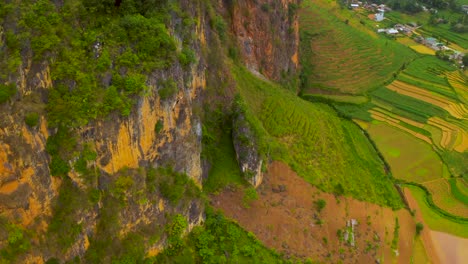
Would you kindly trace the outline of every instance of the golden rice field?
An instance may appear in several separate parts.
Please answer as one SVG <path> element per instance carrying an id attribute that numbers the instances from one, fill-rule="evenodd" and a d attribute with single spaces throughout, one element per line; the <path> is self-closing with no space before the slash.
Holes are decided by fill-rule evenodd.
<path id="1" fill-rule="evenodd" d="M 465 152 L 468 148 L 468 133 L 466 129 L 457 126 L 438 117 L 428 119 L 428 125 L 439 128 L 442 132 L 442 136 L 440 140 L 440 145 L 444 148 L 450 150 L 454 150 L 460 152 Z"/>
<path id="2" fill-rule="evenodd" d="M 370 110 L 369 111 L 373 119 L 383 122 L 391 126 L 399 129 L 412 135 L 417 138 L 421 139 L 427 143 L 432 144 L 432 139 L 427 136 L 420 133 L 414 131 L 402 125 L 401 126 L 401 121 L 402 120 L 398 119 L 402 117 L 392 117 L 382 112 L 385 112 L 385 110 L 381 108 L 374 108 Z"/>
<path id="3" fill-rule="evenodd" d="M 401 94 L 421 100 L 437 106 L 448 111 L 453 117 L 460 119 L 466 119 L 468 116 L 468 110 L 464 104 L 456 102 L 439 94 L 434 93 L 403 82 L 398 80 L 396 80 L 386 87 L 387 88 Z"/>
<path id="4" fill-rule="evenodd" d="M 466 104 L 468 104 L 468 81 L 466 77 L 462 75 L 459 71 L 454 71 L 452 72 L 447 72 L 446 75 L 449 83 L 453 88 L 458 96 L 460 100 Z"/>
<path id="5" fill-rule="evenodd" d="M 424 54 L 431 55 L 435 55 L 435 51 L 423 45 L 416 42 L 412 39 L 408 37 L 399 37 L 401 38 L 397 38 L 397 42 L 402 44 L 414 50 L 419 53 Z"/>
<path id="6" fill-rule="evenodd" d="M 415 45 L 409 46 L 409 47 L 417 52 L 422 54 L 435 55 L 435 51 L 431 49 L 426 46 L 419 44 L 421 45 Z"/>
<path id="7" fill-rule="evenodd" d="M 432 195 L 435 204 L 444 210 L 455 215 L 466 217 L 468 217 L 468 206 L 467 206 L 459 201 L 451 194 L 450 185 L 446 179 L 443 178 L 436 180 L 423 183 L 423 184 L 429 191 Z"/>
<path id="8" fill-rule="evenodd" d="M 399 94 L 410 97 L 440 108 L 446 110 L 451 117 L 432 116 L 425 122 L 419 122 L 410 118 L 395 114 L 393 107 L 388 101 L 384 102 L 376 98 L 372 98 L 372 102 L 377 106 L 368 111 L 373 119 L 381 121 L 406 132 L 438 148 L 455 151 L 462 153 L 468 150 L 468 108 L 466 104 L 455 99 L 460 97 L 449 97 L 442 94 L 449 94 L 450 89 L 455 90 L 456 94 L 468 94 L 468 86 L 464 76 L 459 71 L 451 71 L 439 73 L 440 76 L 446 76 L 449 86 L 445 86 L 441 84 L 418 78 L 414 76 L 402 74 L 405 80 L 411 81 L 411 84 L 401 80 L 396 80 L 386 86 L 386 88 Z M 430 87 L 434 90 L 425 89 L 421 87 Z M 422 86 L 413 85 L 418 83 Z M 433 91 L 441 91 L 440 93 Z"/>

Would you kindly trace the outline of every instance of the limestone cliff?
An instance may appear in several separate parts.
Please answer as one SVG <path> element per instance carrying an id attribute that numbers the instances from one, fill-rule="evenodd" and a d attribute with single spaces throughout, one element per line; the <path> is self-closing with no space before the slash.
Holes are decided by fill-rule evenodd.
<path id="1" fill-rule="evenodd" d="M 205 71 L 210 62 L 206 54 L 219 32 L 213 28 L 211 9 L 200 1 L 189 1 L 181 0 L 180 10 L 186 10 L 196 23 L 185 28 L 194 38 L 189 44 L 196 60 L 187 67 L 178 62 L 165 69 L 154 71 L 146 76 L 147 91 L 141 96 L 134 96 L 135 103 L 128 116 L 123 116 L 115 111 L 106 117 L 92 120 L 85 125 L 71 128 L 78 146 L 66 162 L 71 169 L 64 178 L 51 176 L 50 166 L 52 159 L 46 148 L 48 138 L 58 133 L 58 127 L 48 125 L 46 106 L 51 89 L 56 89 L 57 83 L 51 76 L 50 61 L 34 58 L 31 49 L 23 48 L 16 70 L 0 76 L 4 85 L 16 85 L 17 92 L 6 102 L 0 104 L 0 206 L 0 243 L 0 249 L 9 247 L 11 233 L 20 228 L 31 245 L 14 261 L 26 263 L 42 263 L 51 258 L 57 258 L 64 261 L 77 257 L 83 260 L 90 245 L 98 243 L 102 223 L 108 216 L 107 208 L 117 200 L 122 204 L 110 215 L 118 220 L 119 224 L 112 239 L 120 239 L 129 234 L 149 228 L 162 230 L 157 239 L 148 240 L 147 255 L 154 255 L 167 244 L 163 229 L 169 220 L 168 215 L 181 214 L 188 219 L 189 229 L 203 222 L 203 203 L 198 196 L 191 200 L 177 199 L 174 203 L 160 190 L 153 190 L 148 179 L 148 168 L 170 167 L 176 172 L 184 173 L 202 188 L 202 170 L 200 154 L 202 149 L 202 115 L 196 109 L 205 102 L 205 90 L 207 76 L 213 73 Z M 230 18 L 227 3 L 213 1 L 214 8 L 229 21 L 230 32 L 239 45 L 242 60 L 253 70 L 273 79 L 280 79 L 281 73 L 297 71 L 297 23 L 295 14 L 288 11 L 294 1 L 263 1 L 239 0 L 232 8 Z M 78 231 L 63 250 L 57 250 L 51 241 L 62 241 L 52 233 L 55 217 L 67 208 L 63 201 L 83 203 L 81 209 L 69 212 L 69 216 L 61 216 L 60 220 L 73 218 L 73 225 Z M 180 31 L 186 21 L 173 14 L 168 21 L 170 34 L 176 41 L 178 51 L 184 46 Z M 85 161 L 85 168 L 94 175 L 90 180 L 76 166 L 85 145 L 97 154 L 94 159 Z M 160 80 L 173 79 L 177 88 L 174 95 L 163 99 L 159 92 L 162 88 Z M 31 112 L 40 114 L 36 125 L 29 125 L 24 121 Z M 0 34 L 2 51 L 8 41 L 3 33 L 3 27 L 8 28 L 6 18 Z M 66 194 L 70 189 L 80 199 L 68 200 Z M 262 159 L 252 169 L 260 172 L 262 165 Z M 264 4 L 270 5 L 268 11 L 261 9 Z M 258 185 L 261 179 L 254 179 L 253 185 Z M 20 30 L 10 25 L 12 32 Z M 158 189 L 165 185 L 158 181 Z"/>
<path id="2" fill-rule="evenodd" d="M 265 0 L 239 0 L 232 6 L 232 29 L 237 38 L 237 40 L 241 53 L 246 65 L 250 70 L 259 72 L 270 79 L 276 80 L 280 80 L 286 76 L 295 74 L 299 66 L 298 61 L 299 30 L 296 11 L 298 8 L 299 0 L 279 0 L 275 1 Z"/>

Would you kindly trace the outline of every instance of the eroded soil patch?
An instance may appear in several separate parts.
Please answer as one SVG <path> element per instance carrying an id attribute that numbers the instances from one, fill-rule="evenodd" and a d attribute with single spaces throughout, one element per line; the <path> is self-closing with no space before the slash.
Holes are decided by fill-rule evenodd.
<path id="1" fill-rule="evenodd" d="M 317 260 L 328 263 L 335 263 L 341 261 L 345 263 L 374 263 L 378 259 L 383 260 L 387 263 L 395 260 L 399 263 L 409 263 L 412 253 L 415 222 L 407 210 L 400 210 L 395 212 L 390 209 L 344 197 L 336 197 L 332 194 L 324 193 L 312 186 L 294 173 L 290 168 L 282 163 L 274 162 L 270 167 L 262 185 L 258 189 L 259 199 L 251 203 L 248 209 L 243 204 L 243 190 L 239 188 L 228 188 L 212 199 L 213 205 L 224 212 L 229 217 L 237 221 L 242 227 L 252 232 L 264 243 L 280 252 L 290 255 Z M 396 218 L 398 218 L 399 225 L 398 252 L 392 248 Z M 351 228 L 346 226 L 354 218 L 358 223 L 354 228 L 354 246 L 351 245 Z M 320 199 L 326 200 L 326 205 L 320 213 L 315 202 Z"/>

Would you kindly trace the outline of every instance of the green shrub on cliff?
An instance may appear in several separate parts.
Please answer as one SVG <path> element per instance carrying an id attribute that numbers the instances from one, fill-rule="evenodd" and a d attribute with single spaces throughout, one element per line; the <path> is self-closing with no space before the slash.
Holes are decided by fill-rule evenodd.
<path id="1" fill-rule="evenodd" d="M 174 96 L 178 91 L 177 83 L 171 78 L 171 79 L 160 81 L 160 87 L 158 91 L 159 97 L 160 95 L 161 100 L 165 100 Z"/>
<path id="2" fill-rule="evenodd" d="M 30 127 L 34 127 L 38 125 L 39 121 L 39 114 L 35 112 L 30 112 L 32 113 L 28 113 L 25 117 L 25 123 Z"/>
<path id="3" fill-rule="evenodd" d="M 27 233 L 24 229 L 17 225 L 10 223 L 6 222 L 4 219 L 0 219 L 0 231 L 2 234 L 6 234 L 6 242 L 0 250 L 0 263 L 8 263 L 12 262 L 21 254 L 29 250 L 31 246 L 31 244 Z M 3 259 L 6 262 L 2 262 Z"/>
<path id="4" fill-rule="evenodd" d="M 0 84 L 0 103 L 3 103 L 8 101 L 12 96 L 16 94 L 16 86 L 13 84 L 6 85 L 4 84 Z"/>

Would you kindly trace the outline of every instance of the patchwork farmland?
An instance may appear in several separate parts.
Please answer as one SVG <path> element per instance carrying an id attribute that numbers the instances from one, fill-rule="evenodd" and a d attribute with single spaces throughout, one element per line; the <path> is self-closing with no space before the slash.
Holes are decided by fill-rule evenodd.
<path id="1" fill-rule="evenodd" d="M 410 182 L 418 183 L 425 187 L 431 195 L 435 205 L 449 213 L 467 218 L 466 201 L 457 198 L 456 191 L 448 181 L 451 177 L 464 175 L 464 167 L 467 161 L 468 137 L 468 110 L 462 96 L 468 85 L 462 74 L 448 64 L 430 56 L 415 59 L 390 85 L 376 89 L 370 93 L 372 106 L 368 111 L 372 119 L 376 121 L 367 130 L 394 170 L 394 177 Z M 406 153 L 406 157 L 400 158 L 389 155 L 397 152 Z M 391 131 L 382 131 L 383 124 L 397 130 Z M 464 182 L 467 178 L 459 178 L 458 181 Z M 381 140 L 381 135 L 385 135 L 385 140 Z M 432 156 L 430 160 L 425 159 Z M 448 157 L 457 157 L 458 159 Z M 392 152 L 388 151 L 393 148 Z"/>
<path id="2" fill-rule="evenodd" d="M 467 188 L 468 172 L 466 165 L 468 161 L 468 76 L 449 63 L 438 59 L 431 50 L 410 40 L 390 41 L 384 37 L 377 37 L 361 29 L 353 17 L 326 15 L 338 11 L 325 9 L 320 3 L 311 7 L 310 1 L 305 1 L 305 8 L 300 18 L 303 42 L 308 44 L 301 47 L 304 71 L 302 93 L 304 99 L 314 102 L 325 102 L 333 106 L 342 116 L 352 119 L 366 131 L 390 166 L 395 181 L 412 184 L 411 189 L 418 193 L 419 202 L 426 199 L 425 215 L 439 215 L 428 223 L 430 228 L 466 237 L 466 234 L 456 233 L 449 223 L 459 226 L 468 226 L 468 192 Z"/>

